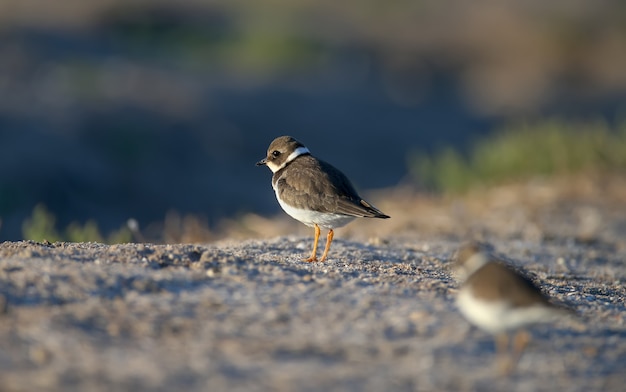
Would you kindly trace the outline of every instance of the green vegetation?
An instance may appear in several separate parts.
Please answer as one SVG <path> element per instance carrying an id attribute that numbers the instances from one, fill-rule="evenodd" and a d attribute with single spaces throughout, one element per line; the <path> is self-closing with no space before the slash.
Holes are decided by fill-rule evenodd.
<path id="1" fill-rule="evenodd" d="M 130 242 L 132 239 L 132 233 L 129 227 L 123 226 L 118 230 L 111 232 L 106 238 L 101 234 L 96 222 L 92 220 L 87 221 L 84 225 L 76 222 L 71 223 L 62 234 L 55 228 L 56 218 L 43 204 L 38 204 L 33 210 L 31 217 L 25 221 L 22 226 L 22 230 L 23 238 L 28 240 L 58 242 L 58 241 L 81 242 L 120 243 Z"/>
<path id="2" fill-rule="evenodd" d="M 55 228 L 56 218 L 52 213 L 50 213 L 44 205 L 38 204 L 33 210 L 31 218 L 23 222 L 22 229 L 23 238 L 38 241 L 47 240 L 53 242 L 61 241 L 61 237 Z"/>
<path id="3" fill-rule="evenodd" d="M 328 43 L 318 37 L 308 34 L 299 27 L 297 15 L 289 13 L 285 18 L 277 18 L 275 12 L 264 16 L 253 12 L 250 16 L 242 9 L 219 10 L 225 13 L 212 23 L 202 23 L 194 22 L 191 16 L 176 17 L 149 7 L 127 7 L 120 10 L 109 18 L 108 23 L 117 47 L 125 50 L 133 56 L 144 55 L 166 60 L 169 64 L 175 64 L 199 71 L 222 69 L 238 72 L 269 73 L 315 66 L 324 61 L 330 49 Z"/>
<path id="4" fill-rule="evenodd" d="M 476 186 L 490 185 L 537 176 L 578 173 L 585 171 L 626 170 L 626 122 L 613 128 L 603 122 L 583 123 L 575 123 L 559 120 L 551 120 L 533 124 L 526 124 L 511 126 L 484 139 L 474 142 L 466 156 L 451 148 L 445 148 L 432 156 L 414 152 L 410 157 L 409 167 L 412 174 L 421 184 L 439 191 L 450 193 L 462 192 Z"/>

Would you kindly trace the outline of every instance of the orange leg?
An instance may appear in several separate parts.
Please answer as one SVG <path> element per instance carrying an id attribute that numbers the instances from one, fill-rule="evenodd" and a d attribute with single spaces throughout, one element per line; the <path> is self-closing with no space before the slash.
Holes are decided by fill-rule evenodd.
<path id="1" fill-rule="evenodd" d="M 324 261 L 326 258 L 332 242 L 334 236 L 334 232 L 333 229 L 329 229 L 328 236 L 327 234 L 327 239 L 325 247 L 325 249 L 321 258 L 320 261 Z"/>
<path id="2" fill-rule="evenodd" d="M 309 262 L 313 262 L 317 261 L 316 253 L 317 251 L 318 243 L 321 231 L 318 225 L 316 223 L 314 226 L 315 231 L 314 244 L 312 252 L 310 257 L 304 260 L 304 261 Z"/>
<path id="3" fill-rule="evenodd" d="M 502 356 L 506 354 L 508 350 L 509 346 L 509 338 L 508 333 L 504 332 L 495 336 L 496 350 L 497 354 Z"/>
<path id="4" fill-rule="evenodd" d="M 525 331 L 519 331 L 515 336 L 513 342 L 513 351 L 510 356 L 506 357 L 506 361 L 504 358 L 502 363 L 501 370 L 502 375 L 506 376 L 510 375 L 517 365 L 520 359 L 525 348 L 530 340 L 530 335 Z"/>
<path id="5" fill-rule="evenodd" d="M 509 338 L 508 333 L 504 332 L 495 336 L 496 350 L 497 355 L 496 362 L 498 366 L 499 371 L 502 376 L 506 376 L 510 374 L 513 368 L 511 358 L 508 354 L 509 342 Z"/>
<path id="6" fill-rule="evenodd" d="M 529 333 L 523 329 L 517 333 L 514 339 L 514 345 L 513 358 L 512 362 L 516 365 L 519 361 L 523 353 L 531 338 Z"/>

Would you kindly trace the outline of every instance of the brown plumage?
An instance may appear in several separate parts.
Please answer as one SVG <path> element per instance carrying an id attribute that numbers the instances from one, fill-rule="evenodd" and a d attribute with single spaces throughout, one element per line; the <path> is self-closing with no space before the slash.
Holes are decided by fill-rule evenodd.
<path id="1" fill-rule="evenodd" d="M 380 218 L 385 219 L 389 217 L 360 197 L 348 178 L 340 171 L 329 163 L 315 158 L 303 144 L 289 136 L 282 136 L 275 139 L 269 146 L 266 157 L 256 164 L 265 165 L 273 172 L 272 185 L 280 205 L 287 214 L 307 225 L 314 227 L 315 233 L 313 250 L 311 256 L 305 261 L 317 261 L 316 252 L 320 231 L 320 227 L 329 229 L 325 250 L 320 260 L 326 259 L 333 237 L 333 228 L 341 227 L 358 217 L 369 218 Z"/>
<path id="2" fill-rule="evenodd" d="M 535 305 L 552 306 L 547 298 L 533 282 L 517 273 L 509 267 L 499 262 L 490 262 L 482 267 L 468 278 L 465 284 L 471 287 L 473 295 L 478 299 L 489 301 L 495 301 L 505 298 L 511 307 L 523 307 Z"/>
<path id="3" fill-rule="evenodd" d="M 380 218 L 390 218 L 371 205 L 360 197 L 348 178 L 340 171 L 328 163 L 309 155 L 301 155 L 292 161 L 280 170 L 273 174 L 272 181 L 274 187 L 278 189 L 278 194 L 283 201 L 297 208 L 308 209 L 319 212 L 342 214 L 357 217 Z"/>
<path id="4" fill-rule="evenodd" d="M 494 256 L 486 245 L 473 242 L 460 247 L 455 258 L 455 269 L 462 283 L 457 296 L 457 307 L 469 322 L 486 331 L 498 335 L 497 345 L 501 353 L 508 345 L 508 332 L 534 323 L 555 321 L 564 316 L 571 314 L 569 310 L 553 305 L 535 284 L 517 271 Z M 530 337 L 525 331 L 520 330 L 514 340 L 514 354 L 508 361 L 504 362 L 502 370 L 507 373 L 511 371 L 519 359 Z"/>

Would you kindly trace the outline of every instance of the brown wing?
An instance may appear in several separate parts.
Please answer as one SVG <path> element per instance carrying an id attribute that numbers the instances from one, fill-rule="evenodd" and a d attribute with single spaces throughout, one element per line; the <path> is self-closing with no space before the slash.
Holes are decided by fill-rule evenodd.
<path id="1" fill-rule="evenodd" d="M 532 282 L 526 278 L 518 274 L 508 267 L 498 262 L 490 262 L 479 269 L 480 273 L 475 273 L 467 279 L 467 284 L 471 283 L 474 288 L 473 292 L 476 297 L 487 300 L 496 300 L 500 298 L 506 298 L 513 307 L 522 307 L 534 305 L 549 305 L 547 298 L 543 295 L 538 287 Z"/>
<path id="2" fill-rule="evenodd" d="M 307 155 L 299 157 L 284 168 L 274 174 L 273 180 L 282 200 L 298 208 L 308 208 L 315 211 L 341 214 L 358 217 L 366 217 L 389 218 L 360 197 L 347 177 L 332 165 Z"/>

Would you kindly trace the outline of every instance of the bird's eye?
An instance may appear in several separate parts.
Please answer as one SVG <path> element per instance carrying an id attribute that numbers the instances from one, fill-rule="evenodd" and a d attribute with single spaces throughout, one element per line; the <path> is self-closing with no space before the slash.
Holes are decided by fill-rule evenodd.
<path id="1" fill-rule="evenodd" d="M 281 153 L 277 150 L 276 150 L 272 152 L 272 156 L 274 157 L 278 157 Z"/>

